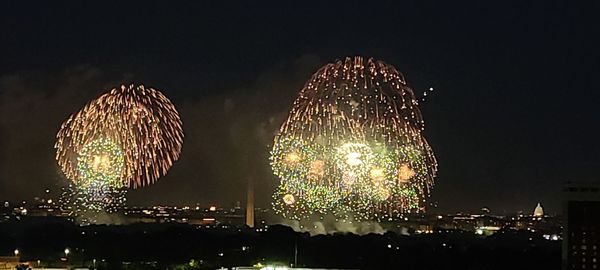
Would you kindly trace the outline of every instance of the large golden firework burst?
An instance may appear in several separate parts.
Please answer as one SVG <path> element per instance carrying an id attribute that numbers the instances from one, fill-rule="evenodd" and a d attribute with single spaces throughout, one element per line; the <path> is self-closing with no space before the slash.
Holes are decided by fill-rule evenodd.
<path id="1" fill-rule="evenodd" d="M 437 171 L 437 164 L 432 150 L 422 134 L 424 123 L 413 91 L 407 84 L 403 75 L 392 66 L 372 59 L 364 60 L 362 56 L 341 60 L 326 65 L 316 72 L 303 88 L 295 101 L 287 119 L 276 136 L 271 154 L 271 164 L 274 172 L 280 179 L 280 185 L 274 196 L 274 209 L 287 218 L 302 219 L 314 214 L 333 214 L 341 218 L 366 219 L 379 219 L 399 216 L 403 213 L 422 210 Z"/>
<path id="2" fill-rule="evenodd" d="M 151 184 L 164 175 L 180 156 L 184 137 L 180 117 L 175 107 L 167 97 L 157 90 L 142 86 L 122 85 L 90 102 L 63 123 L 57 135 L 56 147 L 56 159 L 64 174 L 77 185 L 87 185 L 91 182 L 103 181 L 112 186 L 134 188 Z"/>

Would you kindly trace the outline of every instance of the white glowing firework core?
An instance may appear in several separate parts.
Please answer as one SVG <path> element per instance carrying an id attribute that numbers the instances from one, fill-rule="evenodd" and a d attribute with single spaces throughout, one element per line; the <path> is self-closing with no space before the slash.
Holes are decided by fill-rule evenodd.
<path id="1" fill-rule="evenodd" d="M 341 160 L 340 160 L 343 164 L 347 165 L 346 169 L 355 170 L 365 168 L 363 169 L 368 169 L 363 165 L 368 165 L 371 161 L 373 157 L 373 152 L 371 148 L 367 145 L 363 143 L 346 143 L 337 149 L 338 155 Z"/>
<path id="2" fill-rule="evenodd" d="M 356 152 L 351 152 L 346 155 L 346 163 L 351 166 L 357 166 L 363 163 L 361 159 L 360 159 L 362 155 L 360 153 Z"/>

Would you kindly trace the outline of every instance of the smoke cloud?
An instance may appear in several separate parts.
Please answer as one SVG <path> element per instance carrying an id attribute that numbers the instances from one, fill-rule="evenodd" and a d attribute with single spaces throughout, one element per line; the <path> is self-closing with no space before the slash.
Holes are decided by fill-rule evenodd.
<path id="1" fill-rule="evenodd" d="M 300 221 L 296 220 L 282 220 L 280 224 L 288 226 L 298 232 L 308 232 L 311 236 L 341 233 L 349 233 L 358 235 L 375 234 L 383 234 L 387 231 L 377 222 L 373 221 L 338 221 L 332 216 L 328 215 L 322 218 L 314 218 Z"/>

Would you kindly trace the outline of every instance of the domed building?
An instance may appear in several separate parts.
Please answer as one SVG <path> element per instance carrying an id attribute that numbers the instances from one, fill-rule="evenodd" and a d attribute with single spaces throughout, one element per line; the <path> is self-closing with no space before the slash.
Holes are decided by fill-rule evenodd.
<path id="1" fill-rule="evenodd" d="M 542 217 L 544 216 L 544 212 L 542 207 L 540 203 L 538 203 L 534 210 L 533 216 L 536 217 Z"/>

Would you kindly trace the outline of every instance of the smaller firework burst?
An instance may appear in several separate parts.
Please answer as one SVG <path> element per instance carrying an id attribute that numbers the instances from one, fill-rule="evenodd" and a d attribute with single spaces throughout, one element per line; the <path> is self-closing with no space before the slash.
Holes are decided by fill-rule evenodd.
<path id="1" fill-rule="evenodd" d="M 157 90 L 143 86 L 123 85 L 86 104 L 82 109 L 68 118 L 62 125 L 57 135 L 56 148 L 56 159 L 66 177 L 72 181 L 72 185 L 63 193 L 65 209 L 69 209 L 76 216 L 88 216 L 92 224 L 94 213 L 105 212 L 112 212 L 125 203 L 125 195 L 127 188 L 135 188 L 154 183 L 160 177 L 165 175 L 174 162 L 179 158 L 183 141 L 182 123 L 174 106 L 162 93 Z"/>

